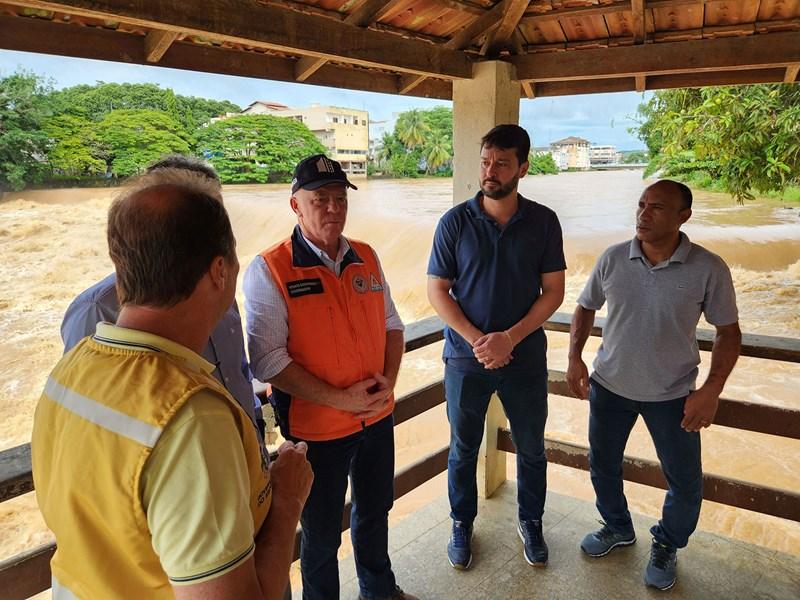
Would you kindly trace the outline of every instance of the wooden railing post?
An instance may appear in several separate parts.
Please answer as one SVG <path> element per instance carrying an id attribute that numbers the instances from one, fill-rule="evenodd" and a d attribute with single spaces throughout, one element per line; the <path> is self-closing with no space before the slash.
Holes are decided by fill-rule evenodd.
<path id="1" fill-rule="evenodd" d="M 506 480 L 506 454 L 497 448 L 498 428 L 505 428 L 507 424 L 507 419 L 499 399 L 495 393 L 490 401 L 485 422 L 484 436 L 480 447 L 477 471 L 478 493 L 480 498 L 490 498 L 494 493 Z"/>

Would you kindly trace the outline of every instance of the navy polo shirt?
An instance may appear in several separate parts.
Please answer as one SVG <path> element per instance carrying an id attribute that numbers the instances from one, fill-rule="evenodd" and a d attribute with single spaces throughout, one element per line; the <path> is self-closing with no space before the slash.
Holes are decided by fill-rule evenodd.
<path id="1" fill-rule="evenodd" d="M 518 210 L 503 229 L 481 209 L 480 193 L 467 202 L 457 205 L 444 214 L 436 229 L 427 275 L 452 280 L 451 294 L 469 320 L 484 333 L 504 331 L 522 319 L 541 294 L 541 274 L 566 270 L 561 227 L 555 212 L 544 206 L 518 195 Z M 513 360 L 501 370 L 535 372 L 546 371 L 546 340 L 543 329 L 539 328 L 517 344 L 513 352 Z M 484 371 L 484 367 L 475 358 L 470 344 L 455 331 L 445 326 L 444 360 L 455 368 Z"/>

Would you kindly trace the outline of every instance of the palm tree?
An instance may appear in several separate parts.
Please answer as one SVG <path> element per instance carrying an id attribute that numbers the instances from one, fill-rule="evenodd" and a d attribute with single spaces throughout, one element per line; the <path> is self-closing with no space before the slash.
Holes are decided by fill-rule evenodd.
<path id="1" fill-rule="evenodd" d="M 392 147 L 395 142 L 394 135 L 388 132 L 384 132 L 380 141 L 380 145 L 376 147 L 374 159 L 376 164 L 381 167 L 382 167 L 388 162 L 392 155 Z"/>
<path id="2" fill-rule="evenodd" d="M 447 164 L 452 159 L 450 141 L 444 134 L 438 134 L 431 138 L 424 147 L 423 152 L 427 165 L 427 170 L 429 174 L 433 174 L 440 167 Z"/>
<path id="3" fill-rule="evenodd" d="M 420 145 L 424 142 L 430 129 L 424 120 L 422 114 L 419 110 L 415 109 L 401 114 L 395 126 L 395 131 L 398 138 L 410 149 Z"/>

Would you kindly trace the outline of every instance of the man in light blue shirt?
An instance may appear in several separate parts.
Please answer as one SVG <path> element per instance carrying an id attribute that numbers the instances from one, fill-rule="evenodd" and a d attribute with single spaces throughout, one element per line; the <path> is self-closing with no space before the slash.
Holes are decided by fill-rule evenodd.
<path id="1" fill-rule="evenodd" d="M 234 397 L 257 426 L 263 438 L 263 420 L 261 416 L 261 405 L 253 390 L 252 377 L 245 353 L 241 320 L 237 304 L 235 300 L 213 332 L 201 356 L 216 366 L 213 375 Z M 77 296 L 68 307 L 61 325 L 61 335 L 67 352 L 84 337 L 94 334 L 97 322 L 115 322 L 120 309 L 116 291 L 116 274 L 112 273 Z M 170 183 L 170 174 L 179 169 L 199 174 L 207 180 L 210 195 L 222 201 L 219 177 L 211 166 L 201 160 L 179 155 L 170 155 L 148 167 L 148 172 L 162 171 L 166 183 Z"/>

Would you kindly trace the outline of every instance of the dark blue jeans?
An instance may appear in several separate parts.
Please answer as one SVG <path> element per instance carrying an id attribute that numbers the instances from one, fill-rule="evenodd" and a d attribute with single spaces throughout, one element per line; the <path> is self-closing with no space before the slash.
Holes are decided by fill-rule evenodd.
<path id="1" fill-rule="evenodd" d="M 447 414 L 451 430 L 448 464 L 448 489 L 452 519 L 471 523 L 477 515 L 477 498 L 476 469 L 487 409 L 492 393 L 497 392 L 509 421 L 516 448 L 519 520 L 540 520 L 543 514 L 546 491 L 546 459 L 543 440 L 547 411 L 547 372 L 535 375 L 492 371 L 478 372 L 457 370 L 448 365 L 445 369 L 445 392 L 447 404 Z"/>
<path id="2" fill-rule="evenodd" d="M 302 514 L 301 567 L 303 586 L 303 599 L 308 600 L 338 600 L 340 591 L 337 555 L 341 540 L 341 529 L 348 475 L 350 479 L 352 507 L 350 529 L 361 595 L 369 600 L 388 598 L 394 593 L 396 584 L 388 553 L 388 513 L 393 503 L 394 451 L 393 419 L 391 415 L 355 434 L 337 440 L 308 442 L 308 457 L 314 473 L 312 488 Z"/>
<path id="3" fill-rule="evenodd" d="M 702 485 L 701 446 L 699 432 L 687 432 L 680 427 L 684 409 L 685 397 L 663 402 L 644 402 L 634 401 L 615 394 L 592 380 L 589 394 L 590 408 L 589 431 L 591 480 L 596 494 L 596 505 L 605 522 L 613 529 L 623 532 L 633 532 L 633 526 L 623 490 L 622 465 L 624 450 L 631 431 L 639 415 L 643 418 L 653 440 L 668 487 L 660 522 L 649 530 L 656 541 L 674 548 L 684 548 L 698 521 L 702 499 Z"/>

